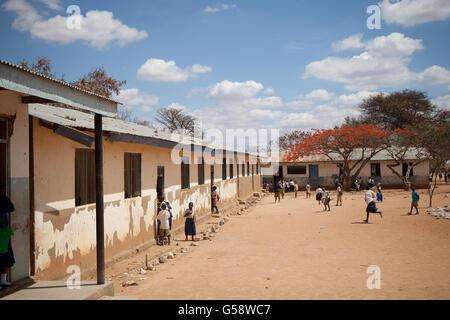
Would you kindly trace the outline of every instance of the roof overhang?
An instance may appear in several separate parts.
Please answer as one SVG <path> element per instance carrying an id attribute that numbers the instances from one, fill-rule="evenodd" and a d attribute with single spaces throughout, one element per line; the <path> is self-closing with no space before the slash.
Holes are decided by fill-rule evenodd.
<path id="1" fill-rule="evenodd" d="M 61 82 L 29 72 L 11 65 L 4 64 L 0 64 L 0 88 L 17 92 L 22 94 L 36 97 L 58 103 L 66 104 L 75 108 L 89 111 L 111 117 L 117 115 L 117 102 L 80 90 L 74 88 Z"/>

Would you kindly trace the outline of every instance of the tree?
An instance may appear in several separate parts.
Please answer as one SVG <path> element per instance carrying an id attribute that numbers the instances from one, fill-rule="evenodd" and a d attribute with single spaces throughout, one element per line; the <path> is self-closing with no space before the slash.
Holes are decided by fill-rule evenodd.
<path id="1" fill-rule="evenodd" d="M 425 92 L 406 89 L 400 92 L 395 92 L 386 95 L 382 93 L 365 99 L 359 106 L 361 116 L 359 120 L 365 123 L 370 123 L 383 126 L 392 129 L 404 129 L 410 126 L 414 126 L 423 121 L 430 120 L 437 109 L 429 100 Z"/>
<path id="2" fill-rule="evenodd" d="M 76 81 L 71 83 L 71 84 L 80 88 L 100 95 L 109 98 L 112 96 L 112 93 L 119 95 L 121 87 L 126 84 L 126 80 L 120 81 L 112 77 L 107 75 L 106 71 L 102 67 L 98 67 L 84 76 L 80 78 Z"/>
<path id="3" fill-rule="evenodd" d="M 56 79 L 58 79 L 57 74 L 52 72 L 52 67 L 50 59 L 47 57 L 38 57 L 36 62 L 31 64 L 28 61 L 24 60 L 18 63 L 22 68 L 36 72 L 47 76 Z M 64 81 L 64 77 L 62 77 L 58 80 L 60 80 Z"/>
<path id="4" fill-rule="evenodd" d="M 279 145 L 279 150 L 288 150 L 290 145 L 294 144 L 306 134 L 304 131 L 297 130 L 293 130 L 279 137 L 278 141 Z"/>
<path id="5" fill-rule="evenodd" d="M 351 126 L 343 124 L 342 126 L 324 130 L 313 129 L 312 132 L 306 134 L 298 140 L 295 144 L 291 145 L 287 156 L 289 161 L 294 161 L 301 157 L 312 155 L 322 155 L 342 169 L 345 190 L 350 190 L 350 178 L 358 176 L 363 167 L 378 153 L 387 147 L 387 139 L 392 132 L 378 125 L 368 124 L 360 124 L 356 126 Z"/>
<path id="6" fill-rule="evenodd" d="M 164 126 L 163 127 L 171 132 L 174 132 L 178 130 L 187 131 L 188 134 L 192 136 L 194 135 L 196 124 L 197 126 L 197 119 L 194 117 L 183 112 L 183 110 L 179 108 L 167 107 L 169 108 L 162 108 L 158 110 L 155 120 Z"/>

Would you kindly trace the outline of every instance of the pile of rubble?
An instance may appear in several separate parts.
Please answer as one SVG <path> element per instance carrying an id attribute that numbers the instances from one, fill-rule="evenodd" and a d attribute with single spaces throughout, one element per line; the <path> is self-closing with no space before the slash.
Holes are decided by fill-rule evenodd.
<path id="1" fill-rule="evenodd" d="M 441 218 L 448 219 L 450 220 L 450 207 L 446 205 L 442 208 L 438 207 L 434 209 L 430 210 L 427 211 L 427 213 L 437 218 Z"/>

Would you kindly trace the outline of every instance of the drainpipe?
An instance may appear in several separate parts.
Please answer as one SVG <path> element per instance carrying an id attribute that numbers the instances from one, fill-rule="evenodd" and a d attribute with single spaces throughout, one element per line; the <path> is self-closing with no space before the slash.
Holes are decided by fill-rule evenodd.
<path id="1" fill-rule="evenodd" d="M 102 136 L 102 115 L 95 113 L 95 163 L 96 185 L 96 237 L 97 259 L 97 284 L 105 284 L 105 256 L 104 233 L 104 204 L 103 181 L 103 159 Z"/>

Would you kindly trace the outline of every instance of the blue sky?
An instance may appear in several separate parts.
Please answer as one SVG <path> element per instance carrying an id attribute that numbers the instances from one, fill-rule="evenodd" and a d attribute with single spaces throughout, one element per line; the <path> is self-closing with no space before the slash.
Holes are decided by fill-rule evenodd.
<path id="1" fill-rule="evenodd" d="M 339 123 L 348 115 L 357 116 L 357 104 L 365 98 L 378 92 L 390 92 L 406 88 L 426 91 L 437 105 L 450 109 L 450 40 L 450 0 L 370 1 L 353 0 L 333 1 L 318 0 L 272 1 L 203 1 L 197 0 L 121 1 L 9 0 L 0 5 L 0 34 L 3 40 L 0 50 L 0 58 L 14 63 L 26 59 L 32 61 L 39 56 L 49 56 L 57 73 L 64 74 L 66 79 L 73 80 L 98 66 L 103 66 L 112 76 L 128 82 L 118 99 L 138 117 L 152 121 L 157 108 L 173 105 L 183 108 L 203 121 L 204 127 L 227 128 L 253 128 L 272 127 L 286 130 L 329 127 Z M 70 30 L 66 25 L 66 8 L 71 5 L 79 6 L 82 17 L 80 30 Z M 381 29 L 369 30 L 366 25 L 368 6 L 376 4 L 381 10 Z"/>

